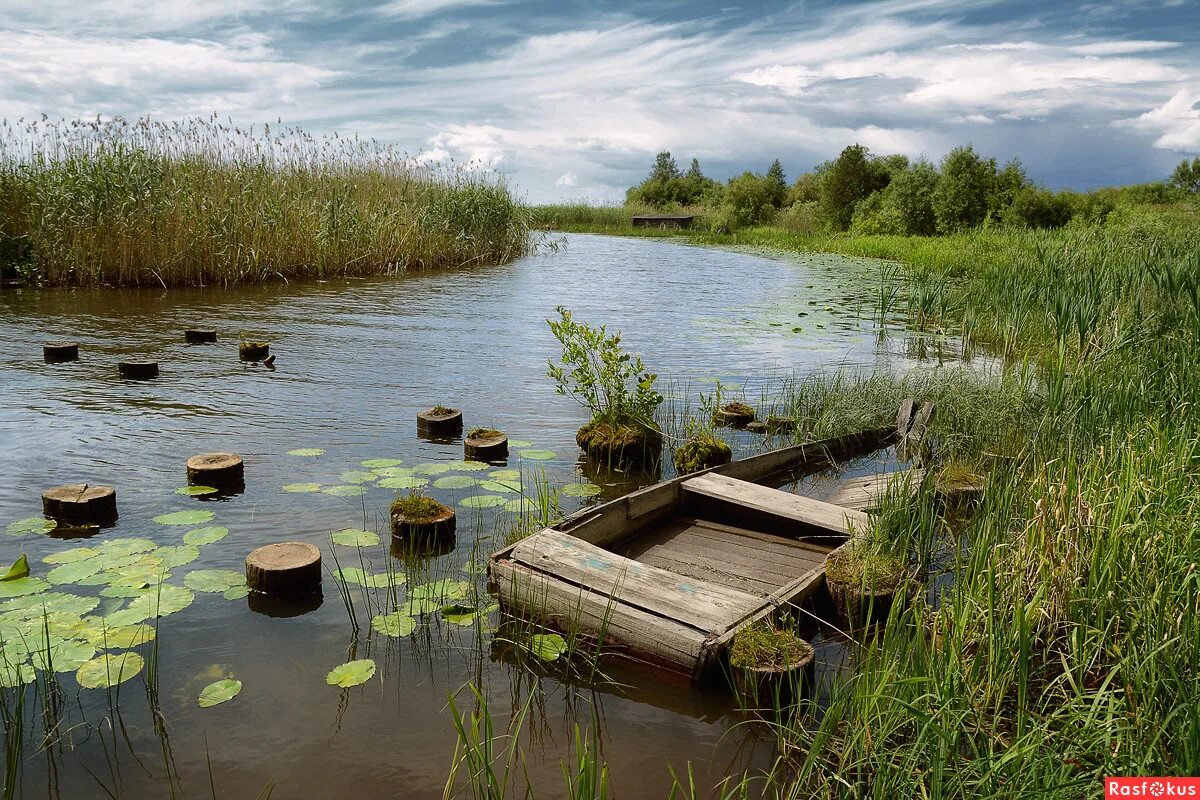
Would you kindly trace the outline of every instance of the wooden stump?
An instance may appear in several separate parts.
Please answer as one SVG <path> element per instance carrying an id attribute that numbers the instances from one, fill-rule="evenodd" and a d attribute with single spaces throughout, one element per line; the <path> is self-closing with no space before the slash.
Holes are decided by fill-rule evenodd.
<path id="1" fill-rule="evenodd" d="M 897 589 L 889 591 L 865 591 L 859 583 L 849 584 L 831 581 L 827 577 L 826 587 L 839 615 L 853 628 L 878 624 L 886 621 L 895 602 Z"/>
<path id="2" fill-rule="evenodd" d="M 717 410 L 714 415 L 714 420 L 717 425 L 738 428 L 743 428 L 755 420 L 755 413 L 753 409 L 741 403 L 730 403 Z"/>
<path id="3" fill-rule="evenodd" d="M 248 609 L 255 613 L 274 618 L 292 618 L 304 615 L 320 608 L 324 599 L 323 594 L 319 591 L 296 595 L 265 594 L 261 592 L 251 591 L 247 597 Z"/>
<path id="4" fill-rule="evenodd" d="M 453 552 L 456 546 L 456 534 L 452 533 L 438 538 L 423 540 L 415 540 L 402 536 L 392 535 L 389 551 L 391 556 L 405 563 L 426 559 L 440 557 Z"/>
<path id="5" fill-rule="evenodd" d="M 239 456 L 228 453 L 211 453 L 194 456 L 188 459 L 186 463 L 188 481 L 190 485 L 208 486 L 223 490 L 235 490 L 244 488 L 244 462 Z"/>
<path id="6" fill-rule="evenodd" d="M 253 362 L 265 360 L 270 354 L 270 347 L 269 343 L 259 342 L 241 342 L 239 345 L 239 358 L 244 361 L 249 361 Z"/>
<path id="7" fill-rule="evenodd" d="M 321 551 L 311 544 L 298 542 L 281 542 L 259 547 L 248 555 L 245 563 L 247 583 L 251 590 L 266 594 L 281 595 L 298 595 L 319 593 L 321 589 Z"/>
<path id="8" fill-rule="evenodd" d="M 159 376 L 159 363 L 154 361 L 120 361 L 118 365 L 119 372 L 122 377 L 133 379 L 149 379 Z"/>
<path id="9" fill-rule="evenodd" d="M 55 487 L 42 492 L 42 498 L 44 515 L 57 521 L 95 525 L 110 525 L 116 522 L 118 517 L 115 491 L 112 487 L 86 484 L 74 484 Z"/>
<path id="10" fill-rule="evenodd" d="M 749 432 L 761 434 L 768 434 L 768 427 L 767 423 L 759 421 L 754 421 L 746 425 L 745 429 Z"/>
<path id="11" fill-rule="evenodd" d="M 393 513 L 391 517 L 391 528 L 393 537 L 416 542 L 427 542 L 443 540 L 454 537 L 456 529 L 456 515 L 452 508 L 446 507 L 439 516 L 432 518 L 413 519 L 400 512 Z"/>
<path id="12" fill-rule="evenodd" d="M 508 437 L 502 433 L 497 436 L 487 437 L 476 437 L 468 436 L 464 441 L 464 451 L 466 459 L 484 462 L 505 461 L 508 457 Z"/>
<path id="13" fill-rule="evenodd" d="M 189 329 L 184 331 L 185 341 L 192 344 L 207 343 L 215 343 L 217 340 L 217 331 L 204 329 Z"/>
<path id="14" fill-rule="evenodd" d="M 56 363 L 77 360 L 79 356 L 79 347 L 78 343 L 48 343 L 43 345 L 43 352 L 44 360 L 48 363 Z"/>
<path id="15" fill-rule="evenodd" d="M 784 667 L 731 667 L 737 699 L 746 710 L 771 711 L 792 704 L 801 697 L 806 689 L 815 684 L 815 653 L 810 646 L 807 653 L 794 663 Z"/>
<path id="16" fill-rule="evenodd" d="M 796 423 L 794 418 L 773 415 L 769 415 L 766 421 L 766 426 L 767 432 L 772 434 L 789 433 L 793 433 L 796 428 Z"/>
<path id="17" fill-rule="evenodd" d="M 417 414 L 417 428 L 418 434 L 428 436 L 454 436 L 460 434 L 463 428 L 463 418 L 460 410 L 447 408 L 432 408 Z"/>

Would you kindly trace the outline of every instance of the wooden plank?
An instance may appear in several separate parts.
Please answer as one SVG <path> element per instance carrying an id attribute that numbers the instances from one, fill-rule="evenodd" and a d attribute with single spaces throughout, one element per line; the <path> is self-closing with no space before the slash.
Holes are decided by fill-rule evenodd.
<path id="1" fill-rule="evenodd" d="M 698 528 L 726 534 L 778 544 L 791 550 L 800 551 L 797 555 L 811 554 L 814 558 L 822 558 L 837 545 L 826 545 L 798 539 L 792 539 L 772 534 L 759 532 L 743 528 L 732 526 L 709 520 L 699 519 L 693 524 Z"/>
<path id="2" fill-rule="evenodd" d="M 721 475 L 709 473 L 685 480 L 683 485 L 685 492 L 727 502 L 757 511 L 780 517 L 809 526 L 846 536 L 850 535 L 852 529 L 864 530 L 870 520 L 865 513 Z"/>
<path id="3" fill-rule="evenodd" d="M 762 577 L 748 576 L 739 571 L 727 570 L 710 563 L 684 557 L 677 553 L 660 552 L 656 547 L 638 555 L 638 561 L 695 579 L 707 581 L 755 595 L 760 598 L 768 597 L 780 584 Z"/>
<path id="4" fill-rule="evenodd" d="M 924 476 L 924 470 L 917 468 L 886 473 L 850 478 L 835 485 L 832 492 L 823 498 L 825 502 L 862 511 L 875 508 L 894 486 L 902 486 L 909 495 L 915 494 Z"/>
<path id="5" fill-rule="evenodd" d="M 721 631 L 759 601 L 754 595 L 718 585 L 681 577 L 666 570 L 637 562 L 586 543 L 567 534 L 547 530 L 519 542 L 510 555 L 513 560 L 576 585 L 620 599 L 624 603 L 707 632 Z"/>
<path id="6" fill-rule="evenodd" d="M 896 428 L 896 435 L 901 441 L 906 436 L 912 421 L 912 416 L 915 404 L 913 398 L 905 398 L 900 404 L 897 417 Z"/>
<path id="7" fill-rule="evenodd" d="M 900 461 L 905 462 L 912 460 L 921 461 L 927 427 L 935 407 L 933 400 L 923 404 L 917 413 L 907 434 L 897 447 L 897 456 Z"/>
<path id="8" fill-rule="evenodd" d="M 818 559 L 780 563 L 774 560 L 770 553 L 752 552 L 737 549 L 735 545 L 720 547 L 714 542 L 681 537 L 674 537 L 664 541 L 636 542 L 626 554 L 633 559 L 647 564 L 653 558 L 658 566 L 668 569 L 671 561 L 724 574 L 753 579 L 771 587 L 763 593 L 768 594 L 819 563 Z"/>

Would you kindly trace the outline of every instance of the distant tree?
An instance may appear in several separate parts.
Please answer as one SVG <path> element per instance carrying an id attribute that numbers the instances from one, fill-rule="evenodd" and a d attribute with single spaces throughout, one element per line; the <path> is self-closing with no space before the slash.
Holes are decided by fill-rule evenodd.
<path id="1" fill-rule="evenodd" d="M 784 171 L 780 161 L 776 158 L 769 168 L 765 176 L 766 181 L 771 193 L 771 203 L 777 210 L 785 205 L 788 193 L 788 188 Z"/>
<path id="2" fill-rule="evenodd" d="M 816 203 L 819 197 L 821 177 L 823 173 L 823 168 L 819 167 L 813 171 L 800 175 L 789 190 L 784 203 L 788 206 L 806 203 Z"/>
<path id="3" fill-rule="evenodd" d="M 902 174 L 908 171 L 910 164 L 908 157 L 903 154 L 893 154 L 876 158 L 880 166 L 893 179 L 898 175 Z"/>
<path id="4" fill-rule="evenodd" d="M 942 162 L 940 179 L 933 193 L 932 201 L 938 232 L 945 234 L 960 231 L 979 225 L 986 219 L 997 173 L 995 160 L 981 158 L 971 146 L 954 148 Z"/>
<path id="5" fill-rule="evenodd" d="M 1200 193 L 1200 156 L 1189 161 L 1185 159 L 1178 164 L 1174 171 L 1170 180 L 1171 185 L 1183 191 L 1194 194 Z"/>
<path id="6" fill-rule="evenodd" d="M 886 170 L 879 161 L 871 158 L 867 147 L 857 144 L 845 148 L 824 173 L 821 181 L 818 199 L 818 210 L 829 226 L 838 230 L 847 230 L 853 217 L 855 205 L 873 193 L 885 187 L 890 179 Z"/>
<path id="7" fill-rule="evenodd" d="M 730 180 L 725 190 L 724 206 L 728 219 L 728 227 L 735 228 L 759 224 L 769 221 L 774 217 L 775 207 L 772 202 L 773 184 L 765 177 L 748 171 Z"/>
<path id="8" fill-rule="evenodd" d="M 665 182 L 682 177 L 682 175 L 675 160 L 669 151 L 663 151 L 657 154 L 654 165 L 649 176 L 649 180 Z"/>
<path id="9" fill-rule="evenodd" d="M 1030 184 L 1024 168 L 1019 159 L 1014 158 L 1008 162 L 996 174 L 992 189 L 989 195 L 988 204 L 988 211 L 999 218 L 1012 203 L 1017 195 Z"/>
<path id="10" fill-rule="evenodd" d="M 933 206 L 933 197 L 939 181 L 939 176 L 936 166 L 923 159 L 912 164 L 910 168 L 893 175 L 892 181 L 884 192 L 885 205 L 894 208 L 896 215 L 903 220 L 903 229 L 901 233 L 927 236 L 935 234 L 938 228 Z"/>
<path id="11" fill-rule="evenodd" d="M 1043 188 L 1032 186 L 1024 186 L 1017 191 L 1008 207 L 1003 212 L 1002 217 L 1004 224 L 1032 228 L 1060 228 L 1070 221 L 1072 214 L 1071 198 L 1065 195 L 1059 195 Z"/>
<path id="12" fill-rule="evenodd" d="M 657 155 L 650 173 L 642 183 L 627 192 L 627 203 L 643 203 L 659 208 L 675 205 L 690 205 L 702 202 L 719 202 L 722 188 L 719 183 L 703 175 L 698 160 L 693 158 L 687 174 L 681 173 L 671 153 L 665 150 Z"/>

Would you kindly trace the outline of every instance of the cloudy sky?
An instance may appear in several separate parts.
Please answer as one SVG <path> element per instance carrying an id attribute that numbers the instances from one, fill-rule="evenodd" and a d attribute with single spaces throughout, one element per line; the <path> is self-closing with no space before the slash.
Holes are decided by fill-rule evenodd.
<path id="1" fill-rule="evenodd" d="M 616 200 L 647 171 L 656 151 L 669 148 L 684 165 L 694 155 L 715 178 L 765 168 L 778 156 L 791 178 L 857 140 L 877 152 L 941 157 L 953 145 L 969 142 L 1002 160 L 1018 156 L 1035 178 L 1051 186 L 1081 188 L 1162 178 L 1185 155 L 1200 155 L 1200 0 L 1120 0 L 1113 2 L 1002 0 L 757 3 L 701 0 L 509 2 L 501 0 L 89 0 L 0 0 L 0 117 L 120 115 L 171 118 L 216 112 L 242 123 L 285 121 L 317 131 L 356 132 L 438 158 L 471 161 L 501 171 L 529 200 Z"/>

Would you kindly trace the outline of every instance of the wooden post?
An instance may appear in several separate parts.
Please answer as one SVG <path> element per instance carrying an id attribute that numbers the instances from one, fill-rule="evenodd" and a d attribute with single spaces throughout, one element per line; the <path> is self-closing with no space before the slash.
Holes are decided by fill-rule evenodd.
<path id="1" fill-rule="evenodd" d="M 259 547 L 248 555 L 245 563 L 247 584 L 252 590 L 268 594 L 289 595 L 307 594 L 321 592 L 321 551 L 311 544 L 299 542 L 281 542 Z"/>
<path id="2" fill-rule="evenodd" d="M 42 492 L 43 511 L 46 517 L 70 523 L 109 525 L 115 523 L 118 517 L 115 490 L 111 487 L 83 483 L 55 487 Z"/>

